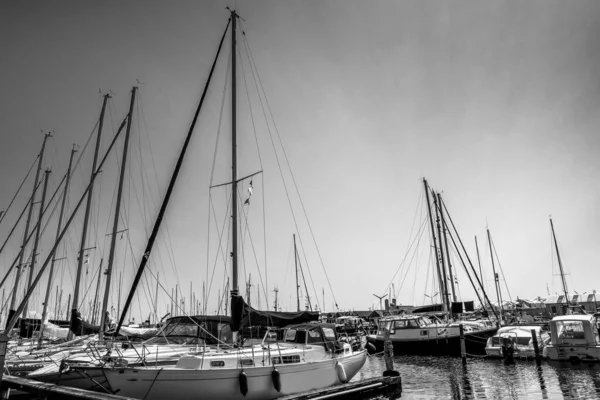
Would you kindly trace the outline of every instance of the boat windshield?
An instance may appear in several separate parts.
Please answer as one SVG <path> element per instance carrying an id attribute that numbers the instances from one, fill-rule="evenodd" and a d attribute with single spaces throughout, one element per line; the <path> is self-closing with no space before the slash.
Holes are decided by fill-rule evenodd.
<path id="1" fill-rule="evenodd" d="M 156 336 L 146 341 L 145 344 L 170 344 L 193 345 L 216 344 L 219 342 L 228 343 L 232 343 L 232 337 L 230 325 L 228 323 L 214 322 L 209 323 L 203 322 L 199 323 L 189 319 L 182 319 L 171 321 L 167 324 L 158 332 Z"/>
<path id="2" fill-rule="evenodd" d="M 585 339 L 584 326 L 582 321 L 557 321 L 556 324 L 558 336 L 559 339 Z"/>

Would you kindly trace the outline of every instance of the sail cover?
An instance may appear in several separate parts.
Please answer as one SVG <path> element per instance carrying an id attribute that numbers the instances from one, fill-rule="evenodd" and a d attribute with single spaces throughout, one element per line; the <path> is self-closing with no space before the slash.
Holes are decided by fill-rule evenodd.
<path id="1" fill-rule="evenodd" d="M 246 304 L 242 296 L 236 295 L 232 295 L 232 301 L 231 305 L 232 313 L 232 330 L 236 332 L 236 328 L 247 326 L 258 326 L 283 327 L 292 324 L 298 324 L 313 321 L 317 321 L 319 317 L 319 312 L 313 311 L 287 312 L 267 311 L 257 310 Z"/>

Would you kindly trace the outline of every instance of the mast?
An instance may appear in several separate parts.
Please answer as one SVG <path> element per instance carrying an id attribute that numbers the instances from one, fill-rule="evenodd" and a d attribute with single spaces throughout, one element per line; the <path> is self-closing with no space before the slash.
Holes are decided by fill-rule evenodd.
<path id="1" fill-rule="evenodd" d="M 247 302 L 248 306 L 251 306 L 251 274 L 249 274 L 248 283 L 247 281 L 246 288 L 246 292 Z"/>
<path id="2" fill-rule="evenodd" d="M 66 205 L 66 200 L 68 196 L 68 191 L 73 158 L 77 151 L 74 143 L 71 151 L 69 163 L 66 175 L 65 183 L 57 227 L 56 236 L 56 241 L 59 238 L 61 231 L 65 205 Z M 53 257 L 50 266 L 48 278 L 47 288 L 43 305 L 42 320 L 42 324 L 40 330 L 39 341 L 38 346 L 41 346 L 44 327 L 44 323 L 47 318 L 48 303 L 52 286 L 52 280 L 54 273 L 54 265 L 57 258 Z M 54 312 L 55 318 L 58 319 L 57 312 Z M 57 300 L 58 298 L 58 285 L 57 287 Z"/>
<path id="3" fill-rule="evenodd" d="M 451 311 L 448 288 L 446 270 L 444 256 L 444 251 L 442 233 L 442 229 L 440 223 L 440 216 L 441 206 L 438 202 L 438 199 L 435 192 L 432 189 L 432 195 L 434 203 L 434 207 L 436 215 L 436 225 L 438 233 L 439 249 L 439 256 L 441 264 L 441 272 L 442 280 L 440 283 L 443 299 L 449 313 Z"/>
<path id="4" fill-rule="evenodd" d="M 106 272 L 106 281 L 101 313 L 101 320 L 99 334 L 99 340 L 103 339 L 106 320 L 106 312 L 108 308 L 109 294 L 114 258 L 119 219 L 120 215 L 120 210 L 122 199 L 122 191 L 124 182 L 127 160 L 128 151 L 133 112 L 137 87 L 133 86 L 131 94 L 130 105 L 128 116 L 126 132 L 124 142 L 123 154 L 122 158 L 119 182 L 118 190 L 113 223 L 113 229 L 111 237 L 111 243 L 109 253 L 108 264 Z"/>
<path id="5" fill-rule="evenodd" d="M 440 285 L 440 291 L 443 291 L 443 281 L 440 268 L 440 261 L 438 255 L 438 251 L 436 243 L 437 241 L 436 239 L 434 226 L 432 213 L 431 212 L 431 207 L 429 193 L 429 188 L 426 179 L 423 179 L 423 181 L 426 197 L 428 213 L 430 224 L 430 228 L 432 236 L 432 244 L 434 248 L 435 257 L 436 263 L 436 267 L 438 278 Z"/>
<path id="6" fill-rule="evenodd" d="M 295 234 L 293 236 L 294 251 L 295 265 L 296 289 L 297 299 L 297 310 L 299 313 L 300 309 L 300 297 L 299 292 L 300 286 L 298 280 L 298 258 L 296 245 Z"/>
<path id="7" fill-rule="evenodd" d="M 558 246 L 553 225 L 553 221 L 551 217 L 550 218 L 550 222 L 553 239 L 557 256 L 563 288 L 564 293 L 567 304 L 571 304 L 568 296 L 568 289 L 566 280 L 560 255 Z"/>
<path id="8" fill-rule="evenodd" d="M 158 311 L 158 301 L 159 283 L 159 272 L 157 272 L 157 279 L 155 297 L 154 312 L 155 314 L 157 324 L 159 322 Z"/>
<path id="9" fill-rule="evenodd" d="M 88 192 L 82 234 L 78 256 L 78 262 L 72 306 L 71 315 L 70 330 L 67 339 L 70 341 L 75 333 L 77 316 L 79 304 L 79 295 L 84 258 L 84 254 L 87 236 L 87 232 L 91 209 L 91 204 L 93 196 L 93 183 Z M 107 103 L 110 96 L 109 94 L 104 94 L 103 103 L 99 120 L 99 124 L 91 174 L 93 178 L 96 173 L 96 168 L 99 152 L 105 112 Z"/>
<path id="10" fill-rule="evenodd" d="M 236 131 L 236 25 L 237 15 L 235 9 L 231 13 L 232 32 L 231 30 L 231 47 L 232 67 L 231 71 L 232 89 L 232 165 L 232 287 L 231 289 L 232 295 L 237 295 L 239 290 L 238 285 L 238 260 L 237 253 L 238 247 L 237 226 L 238 222 L 237 199 L 237 155 L 236 148 L 237 144 Z"/>
<path id="11" fill-rule="evenodd" d="M 475 241 L 477 256 L 480 273 L 481 279 L 483 283 L 483 275 L 481 263 L 479 249 L 478 250 L 478 245 L 477 236 L 475 236 Z"/>
<path id="12" fill-rule="evenodd" d="M 40 206 L 38 221 L 36 228 L 35 240 L 32 253 L 30 267 L 28 273 L 28 288 L 31 287 L 35 265 L 36 259 L 36 255 L 38 250 L 41 231 L 42 221 L 47 190 L 48 180 L 51 172 L 50 168 L 45 170 L 44 184 Z M 26 301 L 23 310 L 22 317 L 26 319 L 27 313 L 28 301 Z"/>
<path id="13" fill-rule="evenodd" d="M 98 272 L 98 276 L 95 294 L 93 303 L 92 312 L 91 322 L 94 326 L 96 322 L 96 316 L 99 309 L 98 306 L 98 293 L 100 289 L 102 272 L 103 258 L 101 258 Z"/>
<path id="14" fill-rule="evenodd" d="M 451 287 L 452 295 L 453 302 L 457 302 L 456 292 L 454 284 L 454 276 L 452 272 L 452 265 L 450 261 L 449 249 L 448 245 L 447 236 L 448 230 L 444 218 L 444 214 L 442 204 L 442 198 L 440 193 L 437 193 L 438 200 L 439 206 L 439 211 L 441 218 L 441 222 L 443 234 L 444 244 L 446 252 L 446 260 L 448 265 L 448 269 Z"/>
<path id="15" fill-rule="evenodd" d="M 11 320 L 13 314 L 15 313 L 16 297 L 18 290 L 19 279 L 21 274 L 21 268 L 23 264 L 25 251 L 24 248 L 26 245 L 29 234 L 29 228 L 35 200 L 36 190 L 37 188 L 43 160 L 45 148 L 48 137 L 52 137 L 50 133 L 44 135 L 43 144 L 40 153 L 34 183 L 34 187 L 28 212 L 24 234 L 22 248 L 17 266 L 14 288 L 12 295 L 7 322 Z"/>
<path id="16" fill-rule="evenodd" d="M 500 319 L 502 322 L 504 317 L 503 314 L 503 307 L 500 289 L 499 281 L 499 277 L 497 273 L 496 273 L 494 261 L 492 248 L 491 239 L 489 228 L 486 228 L 491 259 L 493 269 L 495 285 L 497 296 L 498 301 L 500 309 Z"/>

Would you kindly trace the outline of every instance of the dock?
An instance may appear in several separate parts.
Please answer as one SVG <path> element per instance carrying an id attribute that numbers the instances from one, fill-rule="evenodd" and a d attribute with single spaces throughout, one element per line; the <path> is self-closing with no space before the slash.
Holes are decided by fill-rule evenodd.
<path id="1" fill-rule="evenodd" d="M 17 398 L 21 397 L 20 395 L 14 396 L 12 391 L 18 391 L 27 398 L 56 399 L 73 399 L 96 400 L 137 400 L 132 398 L 112 394 L 95 392 L 85 390 L 81 389 L 41 382 L 25 378 L 7 375 L 3 375 L 0 387 L 1 398 L 6 398 L 7 389 L 12 389 L 10 398 Z"/>
<path id="2" fill-rule="evenodd" d="M 277 400 L 320 400 L 338 398 L 342 398 L 347 399 L 355 396 L 376 395 L 384 393 L 393 393 L 397 398 L 401 396 L 402 389 L 400 376 L 386 376 L 382 377 L 376 377 L 354 382 L 344 384 L 324 389 L 320 389 L 283 397 Z"/>

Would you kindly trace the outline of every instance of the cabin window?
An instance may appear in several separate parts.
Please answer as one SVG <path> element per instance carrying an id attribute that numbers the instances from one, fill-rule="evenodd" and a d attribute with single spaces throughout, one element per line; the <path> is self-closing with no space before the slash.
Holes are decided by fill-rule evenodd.
<path id="1" fill-rule="evenodd" d="M 294 329 L 288 329 L 286 332 L 285 337 L 285 341 L 288 342 L 294 342 L 296 337 L 296 332 L 298 332 Z"/>
<path id="2" fill-rule="evenodd" d="M 313 329 L 308 331 L 308 338 L 307 343 L 323 343 L 323 340 L 320 333 L 317 329 Z"/>
<path id="3" fill-rule="evenodd" d="M 223 367 L 225 366 L 225 362 L 223 360 L 220 360 L 216 361 L 211 361 L 210 364 L 211 367 Z"/>
<path id="4" fill-rule="evenodd" d="M 273 357 L 272 360 L 272 364 L 283 364 L 300 363 L 300 356 L 298 355 L 286 355 L 288 356 L 277 357 Z"/>
<path id="5" fill-rule="evenodd" d="M 288 342 L 298 343 L 302 344 L 306 343 L 306 331 L 293 329 L 288 329 L 285 336 L 285 341 Z"/>
<path id="6" fill-rule="evenodd" d="M 416 320 L 409 320 L 407 321 L 408 323 L 408 327 L 411 328 L 418 328 L 419 326 Z"/>
<path id="7" fill-rule="evenodd" d="M 394 329 L 403 329 L 407 327 L 406 321 L 404 320 L 396 320 L 398 321 L 394 321 Z"/>
<path id="8" fill-rule="evenodd" d="M 322 330 L 324 335 L 327 340 L 336 340 L 336 337 L 335 332 L 333 329 L 325 327 L 323 327 Z"/>
<path id="9" fill-rule="evenodd" d="M 219 324 L 219 340 L 225 343 L 232 343 L 232 335 L 231 328 L 229 324 Z"/>
<path id="10" fill-rule="evenodd" d="M 245 366 L 252 366 L 254 365 L 254 361 L 251 359 L 240 359 L 238 364 L 239 364 L 240 367 Z"/>
<path id="11" fill-rule="evenodd" d="M 557 321 L 556 325 L 557 327 L 558 339 L 585 339 L 584 326 L 582 321 Z"/>

